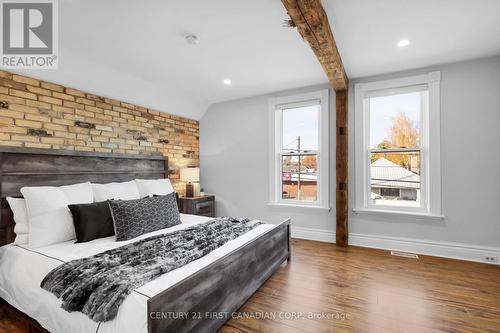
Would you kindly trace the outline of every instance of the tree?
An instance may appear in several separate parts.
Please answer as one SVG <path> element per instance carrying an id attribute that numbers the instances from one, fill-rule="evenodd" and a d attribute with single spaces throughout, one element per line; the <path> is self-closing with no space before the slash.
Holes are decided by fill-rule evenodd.
<path id="1" fill-rule="evenodd" d="M 309 155 L 304 157 L 301 163 L 308 169 L 312 169 L 316 170 L 317 169 L 316 156 L 313 156 Z"/>
<path id="2" fill-rule="evenodd" d="M 399 148 L 409 148 L 418 147 L 420 137 L 418 128 L 411 119 L 408 118 L 405 113 L 400 112 L 393 118 L 393 122 L 391 126 L 388 130 L 389 134 L 389 138 L 384 140 L 376 146 L 380 149 Z M 383 153 L 372 154 L 372 163 L 380 158 L 385 158 L 409 170 L 419 173 L 420 156 L 413 153 L 393 153 L 389 154 Z"/>
<path id="3" fill-rule="evenodd" d="M 393 118 L 393 122 L 392 126 L 389 130 L 390 142 L 393 147 L 407 148 L 411 148 L 419 146 L 419 131 L 413 122 L 404 113 L 400 112 Z"/>
<path id="4" fill-rule="evenodd" d="M 387 140 L 384 140 L 378 144 L 377 147 L 377 148 L 382 149 L 387 149 L 392 147 L 392 143 L 391 142 Z"/>
<path id="5" fill-rule="evenodd" d="M 291 170 L 295 170 L 297 166 L 292 160 L 292 157 L 290 156 L 285 156 L 283 160 L 283 171 L 286 172 L 290 172 Z"/>

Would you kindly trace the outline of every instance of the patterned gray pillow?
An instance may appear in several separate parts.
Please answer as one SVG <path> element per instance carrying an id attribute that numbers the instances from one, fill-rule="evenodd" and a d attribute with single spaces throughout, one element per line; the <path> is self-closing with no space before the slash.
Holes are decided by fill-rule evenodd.
<path id="1" fill-rule="evenodd" d="M 115 232 L 117 241 L 121 241 L 128 240 L 149 232 L 174 226 L 181 223 L 175 193 L 172 193 L 167 195 L 151 197 L 133 200 L 108 200 L 114 224 Z"/>

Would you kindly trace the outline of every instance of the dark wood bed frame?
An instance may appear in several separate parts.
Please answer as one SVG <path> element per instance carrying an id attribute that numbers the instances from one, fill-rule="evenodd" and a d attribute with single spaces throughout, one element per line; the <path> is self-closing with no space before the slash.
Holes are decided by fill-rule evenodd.
<path id="1" fill-rule="evenodd" d="M 214 332 L 223 325 L 272 274 L 286 261 L 290 258 L 290 219 L 287 219 L 254 240 L 234 250 L 192 275 L 151 298 L 147 301 L 148 329 L 149 333 L 172 332 Z M 10 243 L 15 239 L 13 215 L 5 198 L 8 196 L 21 197 L 20 189 L 25 186 L 59 186 L 89 181 L 99 183 L 127 181 L 137 178 L 148 179 L 167 178 L 169 173 L 167 157 L 156 155 L 132 155 L 80 152 L 74 151 L 0 147 L 0 246 Z"/>

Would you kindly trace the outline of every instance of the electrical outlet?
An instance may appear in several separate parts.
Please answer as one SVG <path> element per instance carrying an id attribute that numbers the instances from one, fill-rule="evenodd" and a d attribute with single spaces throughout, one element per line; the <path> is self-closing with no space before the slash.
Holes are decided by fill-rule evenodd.
<path id="1" fill-rule="evenodd" d="M 490 263 L 494 263 L 498 262 L 498 257 L 494 256 L 485 256 L 484 259 L 485 261 Z"/>

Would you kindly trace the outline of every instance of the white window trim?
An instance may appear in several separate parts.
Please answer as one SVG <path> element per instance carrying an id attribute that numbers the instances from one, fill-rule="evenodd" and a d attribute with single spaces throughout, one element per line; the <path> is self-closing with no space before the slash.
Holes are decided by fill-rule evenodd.
<path id="1" fill-rule="evenodd" d="M 441 176 L 440 153 L 440 71 L 420 75 L 374 82 L 355 84 L 354 90 L 355 98 L 355 207 L 353 211 L 359 213 L 371 213 L 392 214 L 434 218 L 443 218 L 441 204 Z M 404 207 L 378 206 L 368 205 L 368 196 L 369 184 L 367 168 L 368 164 L 366 150 L 368 137 L 367 137 L 369 121 L 364 113 L 363 98 L 369 92 L 391 89 L 400 89 L 406 87 L 418 86 L 423 84 L 428 86 L 429 110 L 421 119 L 422 133 L 421 151 L 422 171 L 421 179 L 426 192 L 423 197 L 425 201 L 423 207 Z"/>
<path id="2" fill-rule="evenodd" d="M 269 149 L 269 205 L 275 206 L 292 207 L 320 208 L 329 210 L 329 104 L 329 90 L 325 89 L 319 91 L 269 99 L 269 140 L 270 144 Z M 284 200 L 281 196 L 281 177 L 279 155 L 281 140 L 281 127 L 282 119 L 281 115 L 283 106 L 297 106 L 309 104 L 314 101 L 319 101 L 321 107 L 319 117 L 319 126 L 318 169 L 318 200 L 314 202 L 309 201 L 291 200 Z"/>

